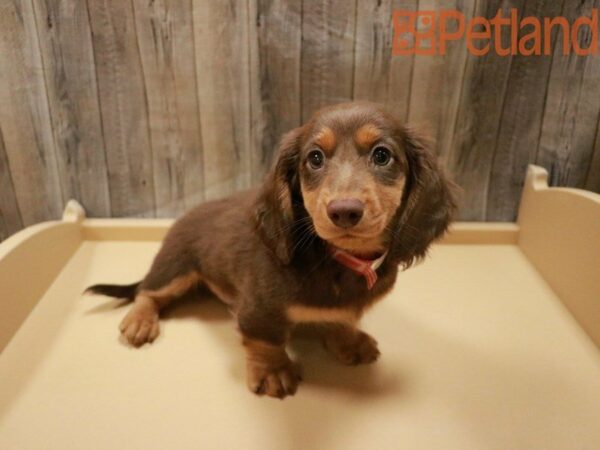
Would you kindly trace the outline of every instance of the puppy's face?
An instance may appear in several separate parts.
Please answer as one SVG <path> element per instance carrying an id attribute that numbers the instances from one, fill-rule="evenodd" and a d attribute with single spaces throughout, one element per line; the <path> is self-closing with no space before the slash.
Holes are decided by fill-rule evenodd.
<path id="1" fill-rule="evenodd" d="M 412 128 L 403 126 L 380 105 L 364 102 L 354 102 L 326 108 L 316 113 L 308 123 L 287 133 L 280 142 L 277 159 L 257 198 L 256 213 L 257 228 L 265 244 L 286 264 L 290 262 L 299 244 L 293 229 L 295 223 L 305 227 L 304 214 L 308 213 L 316 234 L 331 245 L 365 256 L 388 250 L 389 258 L 406 267 L 425 255 L 429 245 L 446 231 L 456 209 L 455 187 L 438 167 L 430 141 Z"/>
<path id="2" fill-rule="evenodd" d="M 316 233 L 324 240 L 337 247 L 360 254 L 370 254 L 383 251 L 387 247 L 389 236 L 388 226 L 399 207 L 403 196 L 408 168 L 407 158 L 402 143 L 402 131 L 394 119 L 371 105 L 351 104 L 327 109 L 317 115 L 309 125 L 301 143 L 298 162 L 300 186 L 305 207 L 312 219 Z"/>

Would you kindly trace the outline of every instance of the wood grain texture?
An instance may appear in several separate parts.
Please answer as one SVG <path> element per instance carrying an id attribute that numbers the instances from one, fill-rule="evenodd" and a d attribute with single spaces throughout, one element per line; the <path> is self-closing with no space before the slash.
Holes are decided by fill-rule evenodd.
<path id="1" fill-rule="evenodd" d="M 499 56 L 491 50 L 486 56 L 469 55 L 467 61 L 454 133 L 451 146 L 446 157 L 446 165 L 455 180 L 462 189 L 459 217 L 463 220 L 485 220 L 491 167 L 493 162 L 495 145 L 504 104 L 506 88 L 508 82 L 512 56 Z M 495 16 L 500 7 L 503 11 L 505 17 L 512 6 L 521 9 L 523 0 L 478 2 L 474 15 L 490 18 Z M 503 48 L 508 45 L 509 36 L 505 35 L 502 41 Z"/>
<path id="2" fill-rule="evenodd" d="M 436 150 L 443 164 L 446 164 L 451 145 L 458 112 L 464 73 L 468 54 L 465 50 L 465 40 L 461 39 L 447 42 L 444 54 L 438 49 L 435 55 L 416 55 L 414 61 L 411 84 L 408 120 L 417 126 L 421 125 L 430 132 L 437 142 Z M 464 16 L 465 23 L 470 20 L 474 12 L 475 2 L 468 0 L 419 0 L 419 11 L 442 11 L 446 10 L 457 11 Z M 447 18 L 444 22 L 449 33 L 455 33 L 459 25 L 457 20 Z M 438 20 L 435 26 L 439 29 L 442 18 L 438 16 Z"/>
<path id="3" fill-rule="evenodd" d="M 408 120 L 413 65 L 415 57 L 413 55 L 397 56 L 392 56 L 392 45 L 394 34 L 392 19 L 394 10 L 414 11 L 418 10 L 418 0 L 384 0 L 376 2 L 369 0 L 357 0 L 355 48 L 354 81 L 353 91 L 354 99 L 374 101 L 384 104 L 392 112 L 404 121 Z"/>
<path id="4" fill-rule="evenodd" d="M 499 130 L 497 136 L 491 169 L 486 210 L 486 219 L 492 221 L 512 221 L 516 219 L 517 207 L 521 194 L 528 164 L 536 161 L 536 153 L 547 95 L 547 82 L 553 61 L 551 56 L 535 56 L 515 55 L 512 59 Z M 548 2 L 544 0 L 535 0 L 524 3 L 521 16 L 550 17 L 561 16 L 562 1 Z M 532 26 L 519 32 L 519 38 L 532 31 Z M 557 30 L 555 27 L 551 41 L 556 42 Z"/>
<path id="5" fill-rule="evenodd" d="M 326 105 L 348 101 L 353 98 L 354 48 L 355 43 L 356 9 L 356 0 L 327 0 L 315 1 L 303 0 L 302 19 L 301 89 L 302 121 L 306 121 L 315 111 Z"/>
<path id="6" fill-rule="evenodd" d="M 11 173 L 6 154 L 2 132 L 0 128 L 0 241 L 21 229 L 23 225 L 14 190 Z"/>
<path id="7" fill-rule="evenodd" d="M 600 193 L 600 118 L 599 118 L 592 159 L 589 166 L 587 175 L 586 180 L 585 189 Z"/>
<path id="8" fill-rule="evenodd" d="M 74 0 L 64 0 L 60 2 L 45 0 L 33 0 L 44 70 L 45 80 L 62 193 L 64 199 L 74 198 L 80 202 L 90 216 L 110 216 L 110 201 L 104 141 L 98 98 L 95 67 L 88 12 L 85 2 Z"/>
<path id="9" fill-rule="evenodd" d="M 149 131 L 147 98 L 141 64 L 132 4 L 130 0 L 87 0 L 91 24 L 101 113 L 110 188 L 111 212 L 113 216 L 132 216 L 153 217 L 155 213 L 155 206 L 152 153 Z"/>
<path id="10" fill-rule="evenodd" d="M 32 3 L 28 0 L 20 1 L 15 0 L 0 2 L 0 95 L 0 127 L 2 131 L 4 148 L 11 172 L 11 177 L 23 225 L 27 226 L 42 221 L 59 218 L 62 210 L 63 200 L 61 193 L 58 173 L 55 148 L 53 139 L 44 80 L 44 75 Z M 20 219 L 8 219 L 13 223 Z"/>
<path id="11" fill-rule="evenodd" d="M 249 186 L 251 178 L 250 137 L 249 41 L 248 20 L 249 2 L 240 0 L 218 2 L 193 2 L 193 17 L 197 80 L 204 154 L 204 167 L 205 195 L 207 199 L 218 198 Z"/>
<path id="12" fill-rule="evenodd" d="M 493 51 L 481 58 L 468 53 L 464 39 L 449 43 L 445 55 L 392 56 L 394 10 L 460 10 L 467 21 L 473 14 L 493 18 L 501 7 L 505 17 L 516 7 L 522 16 L 565 16 L 570 22 L 600 7 L 600 0 L 224 0 L 5 0 L 0 7 L 0 239 L 24 226 L 61 216 L 64 201 L 73 196 L 82 202 L 90 216 L 175 216 L 203 200 L 219 198 L 259 183 L 270 165 L 280 136 L 305 121 L 322 106 L 360 98 L 383 103 L 403 120 L 422 124 L 437 138 L 440 161 L 463 190 L 460 218 L 464 220 L 514 220 L 527 164 L 534 161 L 550 170 L 552 184 L 600 190 L 600 57 L 564 56 L 556 28 L 552 56 L 499 56 Z M 586 48 L 591 38 L 588 28 L 579 33 L 580 46 Z M 510 39 L 505 30 L 503 48 Z"/>
<path id="13" fill-rule="evenodd" d="M 157 217 L 172 217 L 180 215 L 188 208 L 202 201 L 204 197 L 202 147 L 199 106 L 197 94 L 195 56 L 191 1 L 169 0 L 159 0 L 151 2 L 144 0 L 134 0 L 134 7 L 136 28 L 148 104 L 149 123 L 152 145 L 153 175 Z"/>
<path id="14" fill-rule="evenodd" d="M 562 40 L 558 38 L 554 51 L 550 76 L 548 82 L 548 94 L 543 115 L 543 123 L 537 150 L 536 163 L 550 170 L 550 185 L 563 185 L 583 188 L 588 184 L 586 179 L 590 172 L 589 167 L 592 162 L 600 112 L 600 58 L 596 56 L 588 57 L 575 55 L 563 56 L 562 51 Z M 571 22 L 577 17 L 590 16 L 592 8 L 600 8 L 600 0 L 586 0 L 579 2 L 566 1 L 562 14 Z M 586 49 L 590 44 L 590 36 L 589 29 L 584 29 L 579 34 L 580 45 Z"/>
<path id="15" fill-rule="evenodd" d="M 300 125 L 301 121 L 300 83 L 302 3 L 298 2 L 291 2 L 284 0 L 250 0 L 249 28 L 250 32 L 250 62 L 252 134 L 252 177 L 253 183 L 259 182 L 271 164 L 276 147 L 283 134 Z"/>

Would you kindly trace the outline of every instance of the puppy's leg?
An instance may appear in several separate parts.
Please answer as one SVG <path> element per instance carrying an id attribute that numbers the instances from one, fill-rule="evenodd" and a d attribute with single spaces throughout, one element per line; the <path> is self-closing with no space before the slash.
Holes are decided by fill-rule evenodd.
<path id="1" fill-rule="evenodd" d="M 300 378 L 285 349 L 289 334 L 289 324 L 281 312 L 268 307 L 264 302 L 248 301 L 243 302 L 237 313 L 238 326 L 243 338 L 243 342 L 246 352 L 247 376 L 247 383 L 250 390 L 259 395 L 265 394 L 269 396 L 281 398 L 295 393 Z"/>
<path id="2" fill-rule="evenodd" d="M 327 350 L 337 358 L 341 362 L 348 365 L 366 364 L 375 362 L 378 358 L 380 354 L 375 339 L 366 333 L 349 324 L 333 324 L 327 326 L 324 332 L 324 343 Z"/>
<path id="3" fill-rule="evenodd" d="M 285 351 L 285 344 L 275 344 L 260 340 L 244 337 L 243 342 L 246 351 L 247 365 L 247 383 L 250 390 L 259 395 L 265 394 L 272 397 L 283 398 L 287 395 L 294 395 L 300 380 L 300 376 L 297 369 Z"/>
<path id="4" fill-rule="evenodd" d="M 145 279 L 140 290 L 137 294 L 131 308 L 120 324 L 119 328 L 122 334 L 131 345 L 138 347 L 148 342 L 153 342 L 159 334 L 159 311 L 166 306 L 174 299 L 183 295 L 200 281 L 200 277 L 197 272 L 192 271 L 185 275 L 179 276 L 174 278 L 159 289 L 151 289 L 144 287 L 152 284 L 148 282 L 149 276 Z"/>

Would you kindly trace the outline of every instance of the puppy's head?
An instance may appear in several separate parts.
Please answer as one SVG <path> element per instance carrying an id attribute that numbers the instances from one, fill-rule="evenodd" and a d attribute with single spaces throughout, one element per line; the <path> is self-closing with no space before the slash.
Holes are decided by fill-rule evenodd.
<path id="1" fill-rule="evenodd" d="M 262 236 L 284 262 L 289 262 L 294 248 L 298 247 L 293 231 L 296 224 L 305 225 L 308 220 L 312 232 L 331 245 L 361 256 L 379 254 L 386 251 L 399 262 L 409 266 L 415 258 L 423 256 L 429 244 L 446 230 L 455 208 L 452 186 L 438 169 L 428 141 L 409 128 L 403 126 L 380 106 L 371 103 L 355 102 L 326 108 L 316 113 L 308 123 L 285 135 L 280 145 L 278 159 L 265 184 L 259 199 L 259 223 Z"/>

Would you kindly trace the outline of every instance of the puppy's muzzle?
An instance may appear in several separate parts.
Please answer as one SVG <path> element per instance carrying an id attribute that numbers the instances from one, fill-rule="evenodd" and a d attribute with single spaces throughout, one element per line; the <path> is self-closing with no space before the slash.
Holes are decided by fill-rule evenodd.
<path id="1" fill-rule="evenodd" d="M 331 221 L 337 226 L 341 228 L 348 229 L 353 227 L 359 223 L 364 213 L 364 203 L 357 199 L 352 198 L 348 199 L 331 200 L 327 206 L 327 214 Z"/>

